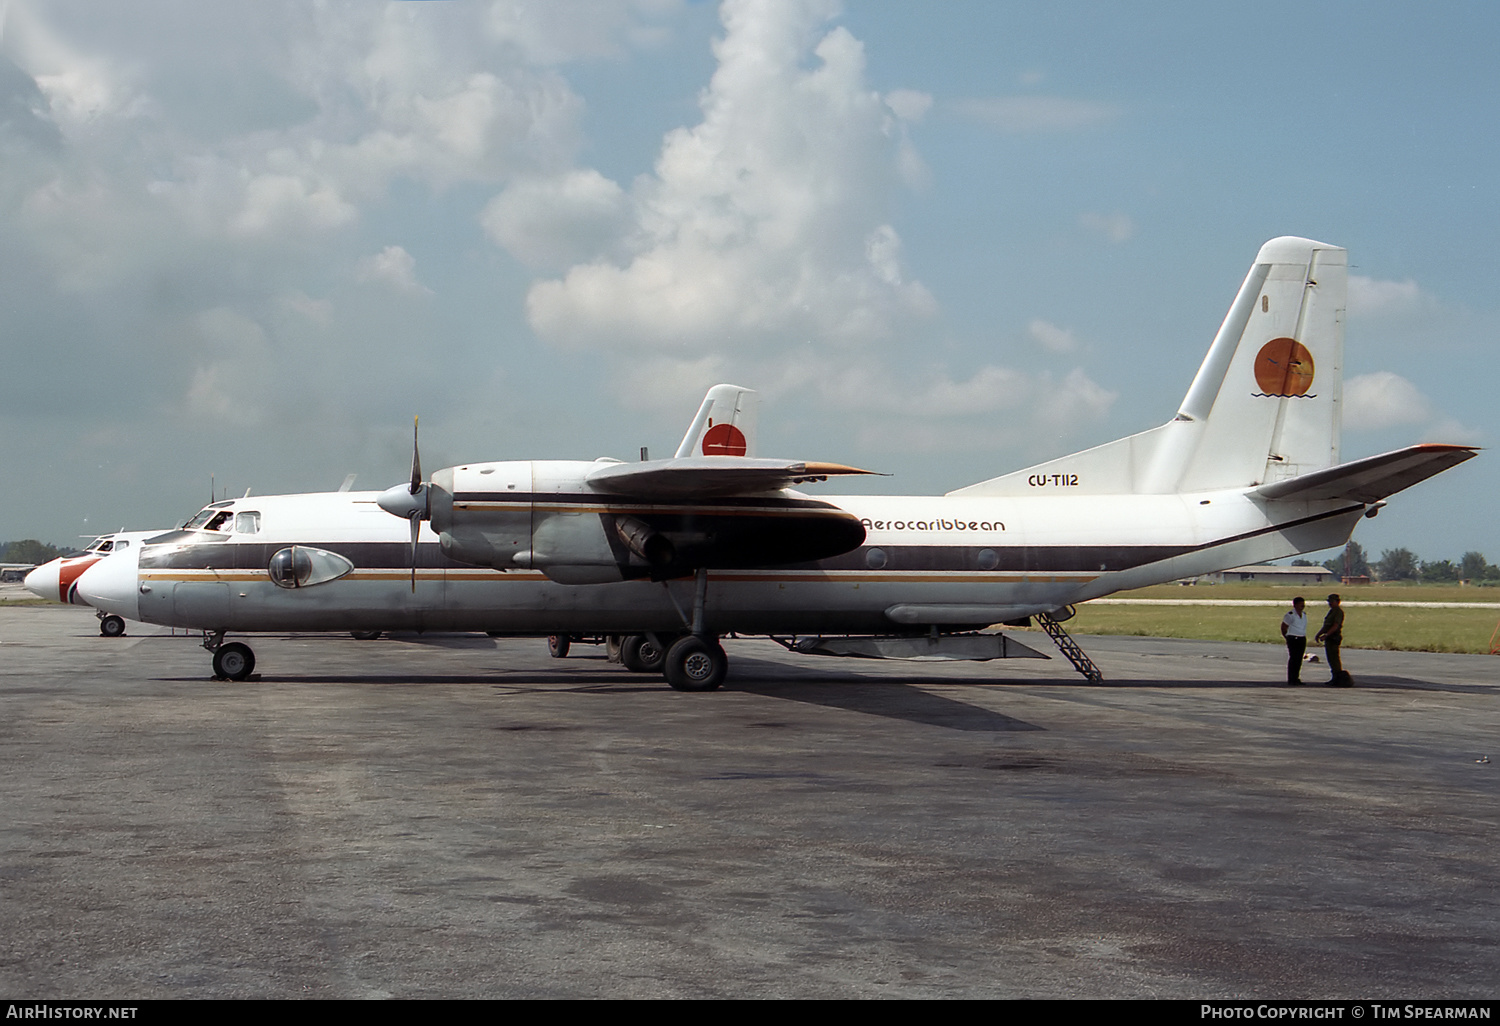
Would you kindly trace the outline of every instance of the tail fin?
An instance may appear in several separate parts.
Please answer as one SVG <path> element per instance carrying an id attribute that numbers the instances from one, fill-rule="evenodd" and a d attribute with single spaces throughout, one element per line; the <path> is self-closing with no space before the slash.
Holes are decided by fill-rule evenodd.
<path id="1" fill-rule="evenodd" d="M 675 454 L 676 458 L 717 455 L 755 457 L 757 392 L 730 384 L 718 384 L 710 389 Z"/>
<path id="2" fill-rule="evenodd" d="M 1342 400 L 1343 339 L 1347 288 L 1347 257 L 1344 249 L 1302 238 L 1282 237 L 1263 245 L 1173 420 L 1155 429 L 951 492 L 955 495 L 1034 495 L 1042 488 L 1060 486 L 1072 494 L 1153 494 L 1249 487 L 1281 481 L 1338 463 Z"/>

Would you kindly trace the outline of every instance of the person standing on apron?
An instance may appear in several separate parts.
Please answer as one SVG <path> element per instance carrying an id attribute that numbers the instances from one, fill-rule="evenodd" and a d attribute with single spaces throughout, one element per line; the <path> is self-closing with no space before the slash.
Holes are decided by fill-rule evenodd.
<path id="1" fill-rule="evenodd" d="M 1304 597 L 1298 596 L 1293 599 L 1293 608 L 1284 615 L 1280 628 L 1288 649 L 1287 686 L 1301 686 L 1300 672 L 1306 645 L 1306 614 Z"/>
<path id="2" fill-rule="evenodd" d="M 1329 609 L 1321 629 L 1314 640 L 1323 643 L 1331 674 L 1329 686 L 1347 687 L 1352 685 L 1352 680 L 1342 667 L 1339 650 L 1342 638 L 1342 628 L 1344 621 L 1344 615 L 1338 594 L 1330 594 L 1327 599 Z"/>

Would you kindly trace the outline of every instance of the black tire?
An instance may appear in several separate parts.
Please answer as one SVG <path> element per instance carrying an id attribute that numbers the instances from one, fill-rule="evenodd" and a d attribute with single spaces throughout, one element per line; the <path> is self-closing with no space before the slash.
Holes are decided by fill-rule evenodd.
<path id="1" fill-rule="evenodd" d="M 566 658 L 570 649 L 570 638 L 566 635 L 548 635 L 547 642 L 549 655 L 554 658 Z"/>
<path id="2" fill-rule="evenodd" d="M 100 632 L 102 636 L 114 638 L 124 636 L 126 632 L 126 625 L 124 620 L 119 616 L 111 614 L 100 619 Z"/>
<path id="3" fill-rule="evenodd" d="M 252 650 L 246 645 L 239 643 L 220 644 L 213 654 L 213 669 L 216 678 L 240 681 L 247 679 L 254 669 L 255 659 Z"/>
<path id="4" fill-rule="evenodd" d="M 381 637 L 383 632 L 378 630 L 358 630 L 349 632 L 355 640 L 375 640 Z"/>
<path id="5" fill-rule="evenodd" d="M 664 668 L 666 678 L 671 687 L 679 691 L 696 692 L 712 691 L 720 687 L 727 673 L 727 657 L 717 641 L 690 635 L 676 641 L 667 652 Z"/>
<path id="6" fill-rule="evenodd" d="M 644 673 L 659 673 L 663 671 L 667 655 L 667 649 L 658 644 L 646 635 L 629 635 L 621 643 L 620 662 L 630 671 Z"/>

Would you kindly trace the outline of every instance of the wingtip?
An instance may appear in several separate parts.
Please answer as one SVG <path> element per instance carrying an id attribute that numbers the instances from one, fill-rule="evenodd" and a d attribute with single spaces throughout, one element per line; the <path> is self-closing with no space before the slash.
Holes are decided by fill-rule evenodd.
<path id="1" fill-rule="evenodd" d="M 892 476 L 886 473 L 868 470 L 841 464 L 824 462 L 806 462 L 804 466 L 808 474 L 824 476 L 848 476 L 857 475 L 880 476 Z"/>

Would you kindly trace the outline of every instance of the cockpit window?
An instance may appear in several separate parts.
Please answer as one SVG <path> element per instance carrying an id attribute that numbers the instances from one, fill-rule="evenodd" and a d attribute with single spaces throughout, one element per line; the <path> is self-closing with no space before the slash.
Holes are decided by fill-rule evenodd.
<path id="1" fill-rule="evenodd" d="M 201 528 L 217 511 L 210 507 L 201 511 L 183 525 L 183 530 L 196 530 Z"/>
<path id="2" fill-rule="evenodd" d="M 238 514 L 235 519 L 234 529 L 237 533 L 250 534 L 258 533 L 260 522 L 260 513 L 256 511 L 246 511 Z"/>
<path id="3" fill-rule="evenodd" d="M 182 530 L 223 531 L 228 531 L 230 522 L 233 518 L 234 514 L 232 510 L 224 510 L 211 506 L 205 508 L 183 525 Z"/>
<path id="4" fill-rule="evenodd" d="M 115 541 L 114 546 L 116 551 L 128 548 L 130 545 L 130 540 L 122 540 Z"/>
<path id="5" fill-rule="evenodd" d="M 113 550 L 114 544 L 112 541 L 106 540 L 99 544 L 95 551 L 107 553 Z"/>

